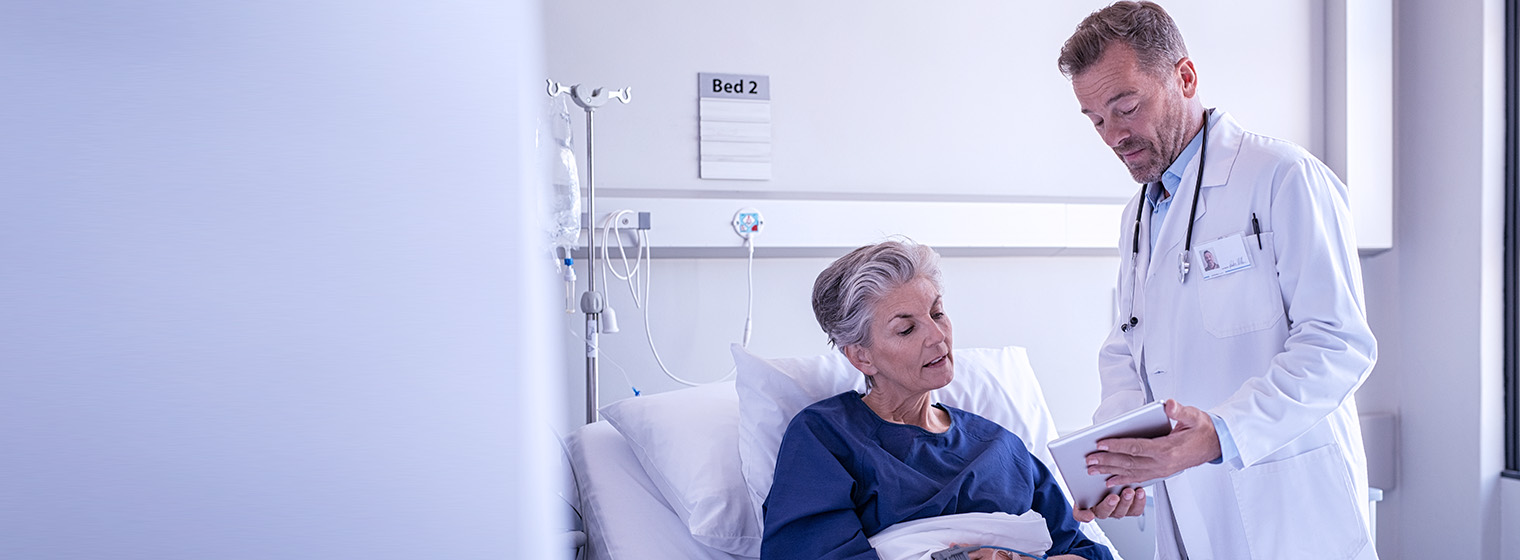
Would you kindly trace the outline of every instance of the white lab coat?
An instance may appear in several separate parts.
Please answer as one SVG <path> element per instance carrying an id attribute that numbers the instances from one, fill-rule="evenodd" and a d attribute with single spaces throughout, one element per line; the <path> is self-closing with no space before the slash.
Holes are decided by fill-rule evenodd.
<path id="1" fill-rule="evenodd" d="M 1118 286 L 1120 320 L 1102 346 L 1099 363 L 1103 397 L 1095 422 L 1144 404 L 1142 367 L 1157 401 L 1170 399 L 1206 410 L 1224 420 L 1241 454 L 1233 464 L 1205 464 L 1185 471 L 1165 482 L 1157 512 L 1158 558 L 1176 557 L 1175 534 L 1179 535 L 1191 560 L 1377 558 L 1370 539 L 1365 458 L 1353 395 L 1376 362 L 1376 343 L 1366 320 L 1360 268 L 1345 186 L 1320 162 L 1297 145 L 1244 131 L 1229 115 L 1218 114 L 1210 126 L 1202 194 L 1197 204 L 1190 275 L 1179 283 L 1179 264 L 1199 160 L 1189 163 L 1151 255 L 1149 239 L 1151 211 L 1142 211 L 1138 260 L 1130 251 L 1140 194 L 1125 208 L 1121 225 L 1121 264 Z M 1253 262 L 1249 269 L 1205 280 L 1198 245 L 1238 234 Z M 1119 329 L 1132 315 L 1139 320 L 1134 328 Z M 1254 235 L 1252 213 L 1259 219 L 1261 235 Z M 1167 510 L 1175 513 L 1175 533 Z"/>

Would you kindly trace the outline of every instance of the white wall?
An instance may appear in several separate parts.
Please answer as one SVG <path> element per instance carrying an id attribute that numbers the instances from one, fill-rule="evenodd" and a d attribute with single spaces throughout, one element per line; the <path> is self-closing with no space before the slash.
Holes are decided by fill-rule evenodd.
<path id="1" fill-rule="evenodd" d="M 960 348 L 1025 345 L 1060 430 L 1068 431 L 1087 426 L 1098 401 L 1097 349 L 1113 320 L 1112 294 L 1117 257 L 1007 258 L 957 258 L 943 260 L 947 309 L 955 327 L 955 345 Z M 652 292 L 651 328 L 664 362 L 678 375 L 698 382 L 721 378 L 732 366 L 728 345 L 742 338 L 746 301 L 745 262 L 738 259 L 656 259 Z M 755 315 L 751 351 L 764 356 L 800 356 L 831 351 L 810 310 L 812 281 L 833 259 L 758 259 L 755 263 Z M 660 392 L 681 387 L 661 374 L 648 348 L 641 318 L 626 287 L 620 283 L 609 289 L 623 332 L 602 336 L 603 361 L 600 397 L 603 404 L 631 396 L 628 380 L 641 391 Z M 577 336 L 583 325 L 581 314 L 566 316 L 563 330 L 571 396 L 583 394 L 583 347 Z M 584 421 L 584 413 L 567 417 L 571 427 Z"/>
<path id="2" fill-rule="evenodd" d="M 566 83 L 633 89 L 633 103 L 606 107 L 597 114 L 597 183 L 600 195 L 628 199 L 643 197 L 929 200 L 1124 200 L 1136 188 L 1078 111 L 1068 83 L 1055 68 L 1059 48 L 1078 21 L 1108 1 L 1021 3 L 980 0 L 941 6 L 898 0 L 863 5 L 833 2 L 716 3 L 687 0 L 649 3 L 567 0 L 546 5 L 549 76 Z M 1085 427 L 1097 402 L 1096 349 L 1111 319 L 1117 259 L 1109 252 L 1077 256 L 948 258 L 945 264 L 959 347 L 1026 345 L 1063 431 Z M 1251 128 L 1320 150 L 1324 137 L 1323 2 L 1225 3 L 1177 0 L 1166 4 L 1182 28 L 1201 73 L 1204 102 L 1223 107 Z M 726 347 L 742 335 L 745 267 L 743 259 L 660 259 L 652 326 L 663 357 L 679 374 L 701 379 L 719 378 L 731 365 Z M 699 71 L 768 74 L 772 85 L 774 177 L 771 181 L 719 181 L 698 179 L 696 76 Z M 828 350 L 808 307 L 812 279 L 832 258 L 758 260 L 754 350 L 763 355 L 804 355 Z M 625 333 L 603 336 L 602 403 L 630 395 L 615 360 L 641 390 L 667 390 L 678 386 L 659 375 L 624 287 L 611 289 Z M 574 396 L 583 390 L 582 322 L 578 315 L 565 318 L 566 389 Z M 882 228 L 921 237 L 909 222 Z M 659 247 L 660 208 L 635 208 L 655 211 L 653 238 Z M 812 223 L 821 236 L 835 234 L 828 223 Z M 1210 25 L 1224 20 L 1253 22 L 1248 27 Z M 567 425 L 582 423 L 584 412 L 569 411 Z M 1260 75 L 1273 75 L 1272 87 L 1262 87 Z"/>
<path id="3" fill-rule="evenodd" d="M 1432 2 L 1408 0 L 1396 3 L 1396 129 L 1397 153 L 1394 250 L 1364 260 L 1369 313 L 1380 342 L 1380 364 L 1358 398 L 1363 412 L 1399 412 L 1401 419 L 1399 482 L 1379 510 L 1379 549 L 1384 559 L 1440 557 L 1494 558 L 1499 555 L 1500 503 L 1497 474 L 1502 467 L 1501 280 L 1503 135 L 1502 2 L 1491 0 Z"/>
<path id="4" fill-rule="evenodd" d="M 436 4 L 329 0 L 314 2 L 6 2 L 0 11 L 0 74 L 7 76 L 0 142 L 0 402 L 0 558 L 549 558 L 544 477 L 556 456 L 543 421 L 563 399 L 543 373 L 562 370 L 558 355 L 544 352 L 546 284 L 520 272 L 527 247 L 525 188 L 533 178 L 525 90 L 536 110 L 542 70 L 538 6 L 531 2 Z"/>
<path id="5" fill-rule="evenodd" d="M 549 74 L 562 82 L 633 89 L 633 103 L 610 107 L 597 117 L 599 184 L 607 188 L 649 190 L 826 193 L 1128 197 L 1134 189 L 1114 154 L 1102 147 L 1055 65 L 1061 45 L 1084 16 L 1110 2 L 1016 2 L 977 0 L 943 4 L 896 0 L 861 3 L 794 0 L 755 2 L 564 0 L 546 3 Z M 1253 129 L 1318 149 L 1323 137 L 1317 117 L 1323 109 L 1322 3 L 1314 0 L 1221 3 L 1204 0 L 1174 0 L 1166 5 L 1183 30 L 1200 71 L 1204 102 L 1224 107 Z M 719 181 L 698 179 L 697 72 L 768 74 L 772 90 L 774 170 L 772 181 Z M 1251 25 L 1213 25 L 1221 21 L 1246 21 Z M 1272 87 L 1262 87 L 1262 75 L 1272 75 Z"/>

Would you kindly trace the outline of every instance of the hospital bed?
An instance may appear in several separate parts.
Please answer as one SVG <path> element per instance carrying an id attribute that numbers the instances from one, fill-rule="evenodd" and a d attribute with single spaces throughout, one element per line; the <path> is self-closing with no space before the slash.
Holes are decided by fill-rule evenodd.
<path id="1" fill-rule="evenodd" d="M 643 469 L 623 436 L 606 421 L 600 421 L 577 430 L 567 438 L 581 501 L 580 509 L 587 535 L 586 558 L 600 560 L 632 560 L 675 559 L 729 560 L 742 557 L 723 552 L 697 542 Z"/>
<path id="2" fill-rule="evenodd" d="M 631 398 L 602 407 L 605 420 L 583 426 L 565 437 L 586 537 L 585 558 L 592 560 L 732 560 L 758 557 L 760 530 L 758 499 L 745 475 L 769 483 L 769 468 L 774 469 L 774 450 L 765 458 L 765 447 L 778 443 L 787 421 L 801 406 L 850 389 L 863 389 L 862 377 L 836 352 L 808 358 L 761 359 L 735 346 L 737 381 Z M 1031 452 L 1050 465 L 1046 444 L 1057 432 L 1022 347 L 956 350 L 956 381 L 936 393 L 936 400 L 986 416 L 1023 438 Z M 1109 542 L 1095 524 L 1083 528 L 1094 541 Z"/>

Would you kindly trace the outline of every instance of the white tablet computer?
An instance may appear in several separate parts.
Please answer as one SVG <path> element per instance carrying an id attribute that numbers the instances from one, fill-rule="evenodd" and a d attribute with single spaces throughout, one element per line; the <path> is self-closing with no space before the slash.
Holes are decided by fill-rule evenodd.
<path id="1" fill-rule="evenodd" d="M 1125 488 L 1144 486 L 1153 481 L 1112 488 L 1107 488 L 1106 481 L 1110 475 L 1091 475 L 1087 473 L 1086 456 L 1096 451 L 1098 440 L 1114 438 L 1152 438 L 1168 435 L 1173 428 L 1161 402 L 1154 402 L 1123 414 L 1109 421 L 1082 429 L 1052 441 L 1048 447 L 1071 493 L 1071 497 L 1076 508 L 1089 509 L 1109 494 L 1118 492 Z"/>

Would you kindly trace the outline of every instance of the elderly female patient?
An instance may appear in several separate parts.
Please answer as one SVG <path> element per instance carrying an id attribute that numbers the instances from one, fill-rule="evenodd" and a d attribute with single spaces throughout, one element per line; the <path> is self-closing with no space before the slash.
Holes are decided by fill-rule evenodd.
<path id="1" fill-rule="evenodd" d="M 954 376 L 951 322 L 943 307 L 937 254 L 929 247 L 908 242 L 890 241 L 854 250 L 828 267 L 816 280 L 813 292 L 813 311 L 830 340 L 866 378 L 867 393 L 847 392 L 810 405 L 792 420 L 781 443 L 773 485 L 764 506 L 763 559 L 877 559 L 867 538 L 899 522 L 967 512 L 1002 512 L 1017 514 L 1033 510 L 1042 515 L 1052 537 L 1051 558 L 1111 559 L 1110 551 L 1081 534 L 1065 497 L 1047 468 L 1031 456 L 1018 436 L 975 414 L 931 402 L 930 391 L 948 385 Z M 1010 558 L 1010 553 L 982 548 L 970 554 L 973 559 Z"/>

